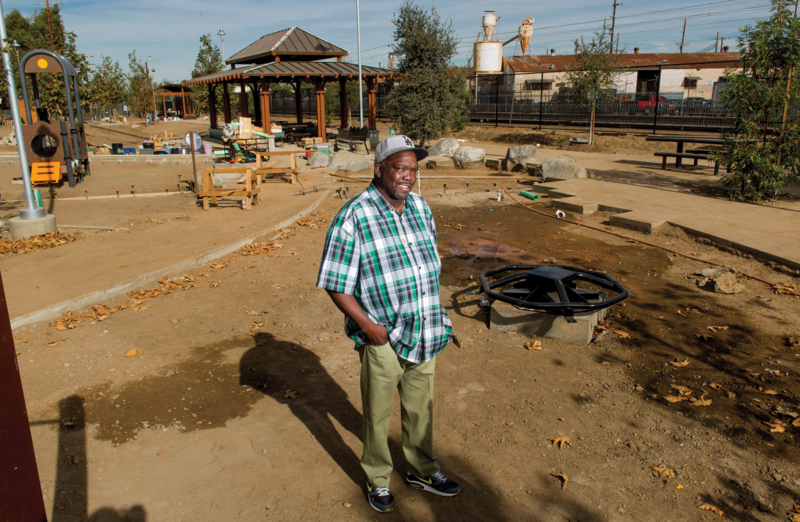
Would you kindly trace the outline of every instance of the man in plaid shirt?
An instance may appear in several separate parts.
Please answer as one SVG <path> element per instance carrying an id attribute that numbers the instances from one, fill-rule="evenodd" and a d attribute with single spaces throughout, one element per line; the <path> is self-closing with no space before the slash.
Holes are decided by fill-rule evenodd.
<path id="1" fill-rule="evenodd" d="M 327 291 L 336 305 L 345 315 L 345 332 L 355 343 L 362 364 L 361 381 L 364 450 L 361 462 L 367 481 L 367 497 L 371 507 L 380 512 L 391 512 L 395 503 L 389 488 L 392 463 L 388 445 L 389 421 L 392 413 L 395 388 L 400 392 L 403 449 L 408 469 L 403 481 L 408 487 L 444 496 L 454 496 L 460 487 L 442 474 L 433 451 L 433 392 L 435 357 L 453 337 L 452 325 L 440 302 L 439 278 L 441 267 L 432 212 L 423 199 L 411 192 L 418 174 L 418 161 L 427 156 L 427 151 L 416 147 L 407 136 L 397 135 L 386 139 L 376 147 L 374 178 L 367 190 L 347 203 L 336 216 L 327 235 L 317 285 Z"/>

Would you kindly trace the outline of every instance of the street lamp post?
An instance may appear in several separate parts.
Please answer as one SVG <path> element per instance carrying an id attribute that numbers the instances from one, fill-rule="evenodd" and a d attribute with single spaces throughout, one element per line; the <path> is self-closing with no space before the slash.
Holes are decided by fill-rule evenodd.
<path id="1" fill-rule="evenodd" d="M 221 51 L 223 63 L 224 63 L 225 59 L 224 46 L 224 36 L 226 36 L 226 32 L 222 29 L 221 28 L 217 34 L 219 37 L 220 35 L 221 43 Z"/>
<path id="2" fill-rule="evenodd" d="M 359 110 L 360 128 L 364 128 L 363 109 L 363 86 L 361 50 L 360 31 L 360 1 L 356 0 L 357 14 L 357 34 L 358 56 L 358 65 L 359 87 Z"/>
<path id="3" fill-rule="evenodd" d="M 157 115 L 156 101 L 154 89 L 154 77 L 151 83 L 153 98 L 154 109 L 153 116 L 154 123 Z M 148 60 L 151 64 L 153 59 L 151 55 L 148 55 L 146 62 L 146 72 L 148 80 L 150 80 L 150 64 L 148 64 Z M 153 74 L 155 71 L 155 69 L 152 69 Z M 165 119 L 167 114 L 164 114 Z"/>

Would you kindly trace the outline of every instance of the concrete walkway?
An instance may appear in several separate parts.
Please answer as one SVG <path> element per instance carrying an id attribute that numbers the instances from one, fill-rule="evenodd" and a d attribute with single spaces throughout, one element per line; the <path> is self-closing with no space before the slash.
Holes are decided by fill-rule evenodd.
<path id="1" fill-rule="evenodd" d="M 293 195 L 300 187 L 286 183 L 262 184 L 262 194 L 265 200 L 248 212 L 241 210 L 238 201 L 228 199 L 219 207 L 203 213 L 192 196 L 177 195 L 167 198 L 132 198 L 125 200 L 93 200 L 59 205 L 58 223 L 77 223 L 98 228 L 122 227 L 115 232 L 88 229 L 84 231 L 82 240 L 47 250 L 8 257 L 0 261 L 0 266 L 13 327 L 49 320 L 68 310 L 80 311 L 133 290 L 144 288 L 165 276 L 174 276 L 193 271 L 273 231 L 290 225 L 301 216 L 313 211 L 327 194 L 323 191 L 302 196 Z M 321 181 L 323 176 L 317 174 L 314 181 Z"/>
<path id="2" fill-rule="evenodd" d="M 534 190 L 549 194 L 555 207 L 581 214 L 588 214 L 598 210 L 616 212 L 611 218 L 611 223 L 648 231 L 667 223 L 681 228 L 691 235 L 707 238 L 718 244 L 738 249 L 764 261 L 771 261 L 795 269 L 800 269 L 800 211 L 786 208 L 779 208 L 735 202 L 672 191 L 625 184 L 606 180 L 592 179 L 574 179 L 534 186 Z"/>

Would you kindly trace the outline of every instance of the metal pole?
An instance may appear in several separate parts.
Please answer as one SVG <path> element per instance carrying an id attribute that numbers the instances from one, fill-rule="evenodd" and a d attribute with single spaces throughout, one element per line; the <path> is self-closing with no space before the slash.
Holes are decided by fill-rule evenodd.
<path id="1" fill-rule="evenodd" d="M 653 134 L 656 134 L 657 128 L 657 124 L 659 108 L 660 94 L 660 84 L 663 68 L 663 63 L 659 65 L 659 73 L 657 78 L 656 89 L 655 109 L 654 114 Z"/>
<path id="2" fill-rule="evenodd" d="M 543 73 L 541 73 L 540 96 L 539 119 L 539 130 L 542 130 L 542 124 L 543 104 L 543 87 L 544 89 Z"/>
<path id="3" fill-rule="evenodd" d="M 359 110 L 360 128 L 364 128 L 363 109 L 363 87 L 362 64 L 360 30 L 360 0 L 356 0 L 357 8 L 357 35 L 358 57 L 359 94 Z"/>
<path id="4" fill-rule="evenodd" d="M 500 77 L 498 74 L 496 82 L 496 89 L 495 104 L 496 108 L 495 121 L 495 127 L 498 127 L 499 117 L 499 93 Z"/>
<path id="5" fill-rule="evenodd" d="M 28 166 L 27 155 L 22 132 L 22 124 L 20 116 L 13 71 L 9 54 L 3 49 L 2 58 L 8 90 L 9 102 L 17 145 L 26 203 L 26 208 L 19 210 L 21 219 L 31 219 L 42 218 L 46 216 L 44 208 L 36 208 Z M 5 44 L 8 37 L 4 19 L 4 13 L 1 0 L 0 1 L 0 40 L 5 49 Z M 21 81 L 25 81 L 24 72 L 20 71 L 21 75 Z"/>

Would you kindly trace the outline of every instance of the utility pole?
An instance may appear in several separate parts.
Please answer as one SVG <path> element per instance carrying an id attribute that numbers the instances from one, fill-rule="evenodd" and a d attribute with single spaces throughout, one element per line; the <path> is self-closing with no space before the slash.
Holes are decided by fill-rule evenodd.
<path id="1" fill-rule="evenodd" d="M 717 35 L 715 41 L 715 53 L 718 52 L 719 35 L 719 31 L 718 30 Z"/>
<path id="2" fill-rule="evenodd" d="M 54 41 L 52 25 L 51 19 L 50 6 L 53 5 L 53 6 L 61 4 L 63 2 L 53 2 L 52 4 L 47 0 L 43 3 L 34 3 L 34 5 L 46 5 L 47 16 L 51 41 L 51 50 L 56 53 L 56 47 L 55 49 Z"/>
<path id="3" fill-rule="evenodd" d="M 615 17 L 616 11 L 617 6 L 623 5 L 614 0 L 613 6 L 612 21 L 610 37 L 610 42 L 611 42 L 609 54 L 613 54 L 614 40 Z"/>
<path id="4" fill-rule="evenodd" d="M 684 52 L 683 51 L 685 35 L 686 25 L 687 19 L 684 19 L 684 22 L 682 36 L 680 47 L 680 53 Z"/>

